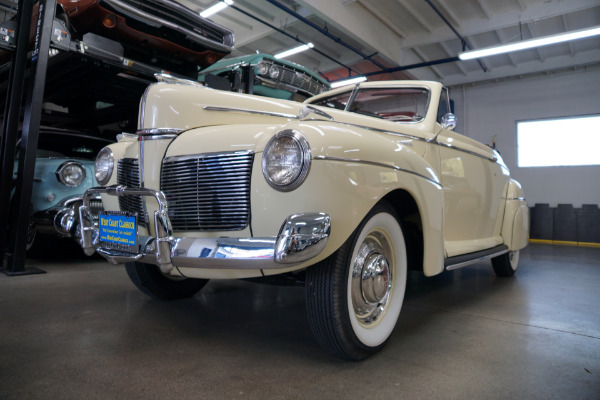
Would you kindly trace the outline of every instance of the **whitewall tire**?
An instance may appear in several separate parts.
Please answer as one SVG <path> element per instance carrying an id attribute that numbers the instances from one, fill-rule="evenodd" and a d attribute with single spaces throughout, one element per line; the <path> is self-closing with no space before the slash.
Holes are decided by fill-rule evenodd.
<path id="1" fill-rule="evenodd" d="M 316 339 L 322 346 L 342 358 L 353 360 L 361 360 L 377 352 L 384 346 L 394 329 L 402 307 L 405 292 L 407 273 L 407 262 L 405 242 L 401 228 L 394 212 L 389 206 L 382 204 L 377 206 L 370 212 L 344 245 L 330 257 L 307 271 L 306 293 L 309 322 Z"/>

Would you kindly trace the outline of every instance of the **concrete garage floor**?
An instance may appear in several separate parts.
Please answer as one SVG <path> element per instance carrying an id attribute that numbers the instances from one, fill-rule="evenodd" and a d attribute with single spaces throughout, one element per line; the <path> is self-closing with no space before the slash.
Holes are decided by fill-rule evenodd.
<path id="1" fill-rule="evenodd" d="M 48 274 L 13 277 L 0 274 L 0 399 L 393 399 L 500 399 L 513 398 L 600 399 L 600 249 L 531 245 L 521 254 L 521 264 L 515 279 L 496 279 L 488 261 L 429 279 L 411 272 L 407 295 L 398 326 L 384 351 L 361 363 L 345 362 L 325 353 L 313 339 L 306 319 L 303 288 L 266 286 L 237 281 L 212 281 L 193 299 L 167 303 L 151 300 L 136 289 L 129 281 L 123 268 L 97 259 L 43 260 L 28 263 L 46 270 Z"/>

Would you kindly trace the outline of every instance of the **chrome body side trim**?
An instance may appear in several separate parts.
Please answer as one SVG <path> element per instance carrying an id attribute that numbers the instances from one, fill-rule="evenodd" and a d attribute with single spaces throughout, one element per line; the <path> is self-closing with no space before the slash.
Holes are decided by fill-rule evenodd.
<path id="1" fill-rule="evenodd" d="M 148 129 L 144 129 L 138 130 L 132 135 L 138 138 L 138 140 L 155 140 L 160 139 L 175 138 L 178 134 L 182 132 L 182 129 L 174 128 L 150 128 Z"/>
<path id="2" fill-rule="evenodd" d="M 357 159 L 346 158 L 325 156 L 317 156 L 312 159 L 317 160 L 335 161 L 356 163 L 375 166 L 392 169 L 399 171 L 417 176 L 423 179 L 436 185 L 441 187 L 440 182 L 430 178 L 430 177 L 421 174 L 410 170 L 387 164 L 376 162 L 368 161 Z"/>
<path id="3" fill-rule="evenodd" d="M 412 135 L 403 133 L 380 129 L 362 125 L 343 122 L 333 121 L 342 125 L 350 126 L 359 128 L 371 131 L 400 136 L 408 138 L 417 141 L 428 142 L 428 140 L 422 137 Z"/>
<path id="4" fill-rule="evenodd" d="M 169 219 L 166 198 L 162 192 L 149 189 L 130 189 L 124 186 L 115 185 L 108 187 L 97 187 L 89 189 L 84 196 L 83 205 L 79 210 L 81 225 L 80 229 L 82 247 L 87 256 L 97 252 L 115 264 L 133 261 L 140 261 L 157 265 L 163 273 L 169 273 L 174 267 L 240 269 L 279 269 L 306 261 L 320 254 L 327 244 L 331 229 L 331 220 L 328 214 L 320 213 L 300 213 L 289 216 L 283 224 L 277 237 L 252 238 L 212 238 L 174 237 Z M 95 225 L 89 209 L 90 198 L 98 194 L 104 194 L 116 196 L 133 195 L 152 197 L 158 202 L 158 210 L 154 213 L 155 228 L 152 236 L 139 237 L 139 250 L 135 253 L 130 253 L 117 249 L 103 248 L 99 240 L 99 227 Z"/>
<path id="5" fill-rule="evenodd" d="M 488 157 L 472 151 L 464 149 L 463 148 L 452 145 L 453 144 L 442 143 L 436 140 L 437 145 L 449 148 L 469 154 L 489 161 L 494 162 L 494 163 L 498 161 L 498 158 L 494 156 L 495 157 Z"/>
<path id="6" fill-rule="evenodd" d="M 244 113 L 256 115 L 271 116 L 292 119 L 298 119 L 299 116 L 292 114 L 281 113 L 264 111 L 258 110 L 247 109 L 237 108 L 221 107 L 211 106 L 203 106 L 202 108 L 208 111 L 227 112 L 231 112 Z"/>
<path id="7" fill-rule="evenodd" d="M 488 254 L 483 254 L 472 259 L 467 260 L 460 262 L 452 264 L 452 263 L 446 265 L 446 270 L 452 270 L 464 267 L 472 264 L 499 256 L 509 252 L 509 249 L 505 246 L 501 246 L 505 248 L 504 249 Z M 486 253 L 485 252 L 480 253 Z"/>

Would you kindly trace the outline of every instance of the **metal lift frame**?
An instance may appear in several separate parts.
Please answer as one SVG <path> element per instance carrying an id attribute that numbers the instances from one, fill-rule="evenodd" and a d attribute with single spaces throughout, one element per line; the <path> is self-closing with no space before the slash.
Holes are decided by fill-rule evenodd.
<path id="1" fill-rule="evenodd" d="M 7 255 L 7 267 L 1 271 L 10 276 L 19 275 L 25 275 L 45 272 L 36 268 L 25 268 L 25 254 L 31 208 L 31 200 L 36 157 L 44 91 L 49 54 L 52 26 L 56 8 L 56 0 L 40 0 L 35 30 L 34 45 L 31 62 L 31 74 L 27 90 L 20 144 L 18 150 L 19 154 L 17 174 L 17 183 L 12 201 L 13 205 L 3 210 L 12 209 L 10 213 L 11 223 L 11 231 L 15 233 L 9 237 L 9 251 Z M 30 25 L 24 21 L 27 17 L 31 22 L 33 5 L 29 4 L 34 2 L 20 0 L 19 5 L 19 24 L 17 42 L 17 49 L 26 49 L 28 45 L 29 29 L 22 28 L 21 24 Z M 7 105 L 7 109 L 20 108 L 21 100 L 16 98 L 15 87 L 23 86 L 23 80 L 17 81 L 15 76 L 25 71 L 16 72 L 17 67 L 24 66 L 16 58 L 16 52 L 13 58 L 14 70 L 11 64 L 11 79 L 8 90 L 11 102 Z M 20 111 L 11 111 L 5 124 L 9 128 L 2 133 L 8 144 L 16 142 L 18 123 L 14 118 Z M 7 165 L 10 157 L 9 153 L 14 153 L 14 146 L 5 146 L 3 150 L 6 157 L 2 170 L 3 187 L 7 187 L 4 181 L 12 178 L 14 161 Z M 2 191 L 3 205 L 10 201 L 10 192 Z"/>

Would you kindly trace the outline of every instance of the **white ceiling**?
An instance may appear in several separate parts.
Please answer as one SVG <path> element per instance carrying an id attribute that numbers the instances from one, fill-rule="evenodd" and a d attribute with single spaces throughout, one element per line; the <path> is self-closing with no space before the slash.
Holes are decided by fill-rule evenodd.
<path id="1" fill-rule="evenodd" d="M 322 0 L 235 0 L 234 6 L 209 18 L 235 32 L 236 46 L 233 55 L 251 54 L 258 51 L 274 54 L 298 45 L 294 38 L 304 42 L 313 42 L 317 51 L 308 51 L 288 58 L 293 61 L 326 75 L 330 80 L 348 77 L 348 66 L 356 73 L 378 72 L 385 68 L 397 68 L 456 57 L 464 48 L 458 33 L 472 49 L 587 28 L 600 26 L 600 0 Z M 457 61 L 369 77 L 370 80 L 411 78 L 441 81 L 450 86 L 459 84 L 574 68 L 600 63 L 600 36 L 568 43 L 484 58 L 479 61 Z M 194 10 L 201 11 L 213 5 L 218 0 L 177 0 Z M 279 2 L 314 25 L 309 25 L 272 3 Z M 286 32 L 291 38 L 256 20 L 258 19 Z M 333 38 L 326 36 L 316 28 L 327 31 Z M 446 18 L 452 29 L 441 18 Z M 349 46 L 344 46 L 336 38 Z"/>

